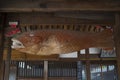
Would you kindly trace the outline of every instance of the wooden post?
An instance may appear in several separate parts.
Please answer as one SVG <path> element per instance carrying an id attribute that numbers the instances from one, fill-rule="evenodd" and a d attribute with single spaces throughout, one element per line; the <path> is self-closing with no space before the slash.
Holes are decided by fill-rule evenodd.
<path id="1" fill-rule="evenodd" d="M 77 52 L 78 58 L 79 60 L 80 57 L 80 51 Z"/>
<path id="2" fill-rule="evenodd" d="M 44 61 L 44 80 L 48 80 L 48 61 Z"/>
<path id="3" fill-rule="evenodd" d="M 11 57 L 11 51 L 12 51 L 11 47 L 12 41 L 11 42 L 11 37 L 8 37 L 8 43 L 9 41 L 8 45 L 7 56 L 5 63 L 5 78 L 3 79 L 8 80 L 9 80 L 10 67 Z"/>
<path id="4" fill-rule="evenodd" d="M 116 13 L 115 16 L 115 25 L 113 30 L 114 32 L 114 38 L 116 51 L 117 57 L 117 66 L 118 76 L 118 80 L 120 80 L 120 75 L 119 77 L 120 73 L 120 13 Z"/>
<path id="5" fill-rule="evenodd" d="M 82 62 L 81 61 L 77 61 L 77 80 L 82 80 Z"/>
<path id="6" fill-rule="evenodd" d="M 10 65 L 10 69 L 9 80 L 16 80 L 17 74 L 17 69 L 16 65 L 12 65 L 11 67 Z"/>
<path id="7" fill-rule="evenodd" d="M 90 59 L 89 54 L 89 49 L 90 48 L 86 49 L 85 50 L 86 55 L 85 53 L 86 57 L 86 71 L 87 75 L 85 76 L 87 76 L 87 80 L 91 80 L 90 71 L 90 64 L 89 57 Z"/>
<path id="8" fill-rule="evenodd" d="M 6 20 L 5 22 L 6 18 L 5 20 L 6 16 L 6 15 L 1 14 L 0 16 L 1 20 L 0 26 L 1 24 L 0 29 L 0 80 L 4 80 L 3 79 L 4 72 L 3 65 L 4 67 L 3 58 L 4 44 L 4 27 Z"/>

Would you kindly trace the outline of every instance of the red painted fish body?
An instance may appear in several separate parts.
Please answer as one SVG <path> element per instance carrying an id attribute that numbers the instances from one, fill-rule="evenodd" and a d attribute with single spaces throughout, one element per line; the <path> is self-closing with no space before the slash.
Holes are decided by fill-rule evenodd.
<path id="1" fill-rule="evenodd" d="M 25 46 L 23 47 L 14 47 L 16 44 L 13 45 L 13 48 L 21 52 L 32 54 L 39 55 L 43 55 L 60 54 L 67 53 L 75 51 L 79 51 L 79 50 L 91 47 L 113 47 L 112 32 L 109 30 L 105 30 L 101 32 L 95 33 L 89 32 L 87 33 L 74 31 L 62 30 L 38 30 L 40 31 L 26 32 L 25 32 L 13 39 L 13 41 L 14 43 L 14 40 L 18 40 L 20 42 L 19 46 Z"/>

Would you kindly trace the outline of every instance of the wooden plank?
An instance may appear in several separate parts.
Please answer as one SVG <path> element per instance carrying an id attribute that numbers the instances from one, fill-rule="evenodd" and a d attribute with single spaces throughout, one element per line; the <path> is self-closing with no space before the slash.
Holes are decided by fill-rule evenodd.
<path id="1" fill-rule="evenodd" d="M 55 55 L 45 56 L 41 56 L 28 54 L 22 53 L 18 51 L 14 50 L 12 50 L 11 59 L 12 60 L 58 60 L 59 58 L 58 59 L 59 55 Z M 7 50 L 5 48 L 4 53 L 4 60 L 6 60 L 7 54 Z"/>
<path id="2" fill-rule="evenodd" d="M 104 80 L 103 74 L 102 70 L 103 71 L 102 65 L 103 67 L 102 60 L 100 65 L 99 63 L 101 71 L 100 76 L 101 74 L 101 80 Z"/>
<path id="3" fill-rule="evenodd" d="M 23 34 L 19 36 L 16 36 L 19 38 L 13 37 L 15 38 L 21 42 L 21 43 L 25 45 L 25 48 L 14 48 L 17 50 L 21 52 L 32 54 L 39 55 L 50 55 L 54 54 L 69 53 L 73 51 L 75 51 L 86 48 L 93 47 L 111 47 L 115 46 L 113 44 L 112 34 L 111 30 L 105 30 L 102 32 L 94 34 L 95 33 L 85 33 L 72 31 L 58 30 L 51 31 L 49 30 L 44 30 L 42 31 L 35 31 L 34 33 L 35 35 L 31 37 L 29 37 L 29 34 L 25 35 L 24 37 L 24 34 Z M 49 43 L 48 44 L 43 47 L 44 43 L 47 43 L 45 42 Z M 31 44 L 33 45 L 29 45 L 29 43 L 24 42 L 26 41 L 31 43 L 30 44 Z M 54 46 L 50 44 L 54 44 L 55 42 L 55 46 Z M 25 36 L 28 37 L 24 39 Z M 41 39 L 41 35 L 42 37 L 42 42 Z M 37 42 L 34 41 L 38 40 L 37 41 Z M 50 42 L 48 42 L 46 41 L 48 41 Z M 66 43 L 67 41 L 67 45 Z M 14 44 L 13 46 L 15 46 Z M 62 44 L 62 48 L 61 46 Z M 59 43 L 56 43 L 57 42 Z M 40 43 L 42 44 L 39 44 Z M 84 44 L 85 43 L 87 44 Z M 56 48 L 57 47 L 59 48 Z"/>
<path id="4" fill-rule="evenodd" d="M 27 78 L 19 78 L 16 80 L 43 80 L 43 78 L 29 78 L 31 79 Z"/>
<path id="5" fill-rule="evenodd" d="M 120 36 L 119 38 L 120 32 L 120 13 L 116 13 L 115 16 L 115 21 L 116 23 L 114 27 L 114 35 L 115 45 L 117 56 L 117 68 L 118 66 L 117 70 L 118 74 L 119 76 L 120 75 L 120 60 L 119 61 L 120 57 Z M 119 80 L 120 80 L 120 76 L 119 77 L 118 75 L 118 79 Z"/>
<path id="6" fill-rule="evenodd" d="M 114 25 L 114 15 L 111 15 L 113 14 L 108 12 L 106 13 L 96 13 L 94 12 L 88 13 L 90 12 L 86 13 L 81 12 L 83 13 L 78 12 L 80 13 L 79 16 L 76 17 L 82 17 L 80 18 L 71 18 L 71 16 L 69 17 L 63 17 L 51 15 L 53 14 L 51 13 L 46 14 L 48 13 L 35 12 L 37 13 L 33 12 L 35 13 L 9 13 L 8 16 L 8 21 L 19 21 L 21 25 L 22 24 L 34 24 L 32 25 L 41 24 L 91 24 L 106 25 Z M 79 13 L 75 12 L 77 13 L 69 12 L 71 13 L 75 15 L 76 13 L 76 15 Z M 89 14 L 89 17 L 88 15 Z"/>
<path id="7" fill-rule="evenodd" d="M 4 45 L 4 28 L 6 19 L 6 15 L 4 14 L 5 15 L 1 14 L 0 15 L 1 20 L 0 25 L 0 73 L 1 71 L 0 76 L 0 80 L 4 80 L 3 79 L 4 72 L 3 74 L 4 71 L 4 67 L 3 69 L 4 65 L 3 59 Z"/>
<path id="8" fill-rule="evenodd" d="M 8 37 L 8 43 L 9 41 L 8 45 L 7 54 L 7 58 L 5 62 L 5 74 L 4 78 L 5 80 L 9 80 L 10 68 L 11 55 L 11 51 L 12 51 L 11 47 L 12 41 L 11 42 L 11 37 Z"/>
<path id="9" fill-rule="evenodd" d="M 45 11 L 43 12 L 50 11 L 48 12 L 53 11 L 71 11 L 71 10 L 73 11 L 78 10 L 83 11 L 87 10 L 86 11 L 90 10 L 89 11 L 91 10 L 92 11 L 120 11 L 120 5 L 119 7 L 120 1 L 118 0 L 99 0 L 101 1 L 95 0 L 90 1 L 88 0 L 69 0 L 71 1 L 67 0 L 62 1 L 64 0 L 43 0 L 45 1 L 37 0 L 20 0 L 19 2 L 16 0 L 8 1 L 10 0 L 1 0 L 0 3 L 0 11 L 7 12 L 16 12 L 20 11 L 21 13 L 21 11 L 26 12 L 41 11 Z"/>
<path id="10" fill-rule="evenodd" d="M 108 20 L 114 19 L 114 15 L 113 12 L 106 12 L 98 11 L 100 12 L 94 11 L 61 11 L 57 12 L 54 12 L 54 16 L 56 17 L 69 18 L 81 19 L 85 19 L 96 20 L 101 20 L 110 19 Z"/>
<path id="11" fill-rule="evenodd" d="M 48 61 L 44 61 L 44 80 L 48 80 Z"/>
<path id="12" fill-rule="evenodd" d="M 91 75 L 90 70 L 90 59 L 89 61 L 90 57 L 89 54 L 90 56 L 89 51 L 89 49 L 85 49 L 85 54 L 86 52 L 85 56 L 86 54 L 86 71 L 87 75 L 86 73 L 87 79 L 87 80 L 91 80 L 91 76 L 90 73 Z"/>
<path id="13" fill-rule="evenodd" d="M 78 58 L 80 58 L 81 54 L 81 52 L 79 51 L 77 51 Z"/>
<path id="14" fill-rule="evenodd" d="M 49 77 L 49 80 L 77 80 L 77 78 L 75 77 Z"/>
<path id="15" fill-rule="evenodd" d="M 85 55 L 81 54 L 80 54 L 78 58 L 72 59 L 74 58 L 65 58 L 67 59 L 63 58 L 59 58 L 59 55 L 55 55 L 45 56 L 31 55 L 30 54 L 20 53 L 19 51 L 13 50 L 12 49 L 11 60 L 34 60 L 32 61 L 39 60 L 57 60 L 55 61 L 59 60 L 63 61 L 66 60 L 70 61 L 68 60 L 73 61 L 71 60 L 76 61 L 83 60 L 87 60 Z M 101 60 L 101 58 L 99 58 L 99 55 L 90 55 L 89 61 L 90 60 Z M 116 60 L 116 58 L 102 58 L 102 60 Z M 4 60 L 6 60 L 7 52 L 7 50 L 5 50 L 4 53 Z"/>
<path id="16" fill-rule="evenodd" d="M 16 80 L 17 76 L 17 66 L 13 65 L 15 66 L 10 66 L 10 71 L 9 80 Z"/>
<path id="17" fill-rule="evenodd" d="M 76 80 L 76 77 L 58 77 L 60 78 L 56 77 L 49 77 L 49 80 Z M 43 80 L 43 78 L 19 78 L 16 80 Z"/>

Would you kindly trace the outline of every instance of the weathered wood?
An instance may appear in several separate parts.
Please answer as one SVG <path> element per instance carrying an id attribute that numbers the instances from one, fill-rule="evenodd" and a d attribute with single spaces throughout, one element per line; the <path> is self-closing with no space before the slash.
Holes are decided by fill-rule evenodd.
<path id="1" fill-rule="evenodd" d="M 44 61 L 44 80 L 48 80 L 48 61 Z"/>
<path id="2" fill-rule="evenodd" d="M 120 75 L 120 60 L 119 61 L 120 57 L 120 36 L 119 38 L 120 32 L 120 13 L 116 13 L 115 16 L 115 21 L 116 23 L 114 27 L 114 35 L 115 45 L 117 56 L 117 70 L 118 74 L 119 76 Z M 118 79 L 119 80 L 120 80 L 120 76 L 119 77 L 118 75 Z"/>
<path id="3" fill-rule="evenodd" d="M 43 78 L 31 78 L 19 77 L 21 78 L 17 78 L 17 80 L 43 80 Z"/>
<path id="4" fill-rule="evenodd" d="M 77 51 L 78 58 L 80 58 L 81 54 L 80 51 Z"/>
<path id="5" fill-rule="evenodd" d="M 82 19 L 96 20 L 109 20 L 114 19 L 114 14 L 113 13 L 115 12 L 107 12 L 97 11 L 99 12 L 95 11 L 60 11 L 58 12 L 53 12 L 55 17 L 69 18 Z"/>
<path id="6" fill-rule="evenodd" d="M 49 77 L 49 79 L 47 80 L 76 80 L 76 77 L 58 77 L 60 78 L 56 77 Z M 43 78 L 19 78 L 16 80 L 43 80 Z"/>
<path id="7" fill-rule="evenodd" d="M 10 68 L 11 55 L 12 49 L 11 48 L 12 40 L 11 42 L 11 37 L 8 37 L 8 43 L 9 41 L 8 45 L 7 54 L 7 58 L 5 62 L 5 74 L 4 78 L 5 80 L 9 80 Z"/>
<path id="8" fill-rule="evenodd" d="M 17 66 L 13 65 L 11 65 L 10 68 L 9 80 L 16 80 L 17 78 Z"/>
<path id="9" fill-rule="evenodd" d="M 19 51 L 13 50 L 12 51 L 11 56 L 11 60 L 34 60 L 32 61 L 37 60 L 58 60 L 59 59 L 59 55 L 56 55 L 44 56 L 32 55 L 24 53 L 20 53 Z M 4 52 L 4 56 L 3 59 L 6 60 L 7 58 L 6 59 L 7 55 L 7 50 L 5 48 Z"/>
<path id="10" fill-rule="evenodd" d="M 90 1 L 88 0 L 69 0 L 71 1 L 67 0 L 57 0 L 59 1 L 55 0 L 43 0 L 45 1 L 37 0 L 20 0 L 19 2 L 16 0 L 8 1 L 10 0 L 1 0 L 0 3 L 0 11 L 7 12 L 16 12 L 21 11 L 25 12 L 40 11 L 45 11 L 43 12 L 48 11 L 65 11 L 65 10 L 69 11 L 73 10 L 72 11 L 78 10 L 83 11 L 87 10 L 86 11 L 90 10 L 95 11 L 120 11 L 120 5 L 119 7 L 120 1 L 118 0 L 99 0 L 101 1 L 95 0 Z"/>
<path id="11" fill-rule="evenodd" d="M 103 76 L 103 72 L 100 73 L 101 77 L 101 80 L 104 80 Z M 100 66 L 101 71 L 103 71 L 102 65 L 103 67 L 102 60 Z"/>
<path id="12" fill-rule="evenodd" d="M 61 16 L 57 13 L 47 13 L 35 12 L 37 13 L 33 12 L 35 13 L 9 13 L 8 16 L 8 21 L 19 21 L 21 25 L 22 24 L 35 24 L 33 25 L 40 24 L 93 24 L 108 25 L 114 25 L 114 16 L 113 14 L 108 12 L 104 13 L 88 12 L 87 13 L 83 12 L 82 13 L 80 12 L 72 13 L 74 12 L 69 12 L 69 13 L 69 14 L 68 13 L 67 11 L 67 13 L 60 13 L 65 15 L 63 16 L 66 16 L 66 17 L 64 17 Z M 80 17 L 79 18 L 74 17 L 74 14 L 75 15 L 79 15 L 76 17 Z M 72 14 L 73 16 L 74 18 L 72 18 Z M 67 17 L 68 16 L 66 15 L 70 15 L 68 17 Z"/>
<path id="13" fill-rule="evenodd" d="M 59 58 L 59 55 L 55 55 L 45 56 L 31 55 L 30 54 L 20 53 L 19 51 L 13 50 L 12 49 L 11 60 L 17 60 L 15 61 L 22 60 L 34 60 L 32 61 L 41 60 L 57 60 L 55 61 L 59 60 L 64 61 L 68 60 L 69 62 L 69 60 L 72 61 L 87 60 L 85 55 L 81 54 L 80 56 L 79 54 L 79 57 L 74 59 L 72 58 L 73 59 L 69 58 L 65 59 L 63 58 Z M 88 60 L 92 60 L 95 61 L 96 60 L 100 60 L 101 58 L 100 59 L 99 55 L 95 54 L 97 55 L 92 55 L 94 54 L 90 55 L 90 59 Z M 103 61 L 104 60 L 116 60 L 116 58 L 102 58 Z M 4 50 L 4 55 L 3 59 L 6 60 L 7 52 L 7 50 Z"/>
<path id="14" fill-rule="evenodd" d="M 0 24 L 0 73 L 1 71 L 0 76 L 0 80 L 3 80 L 3 71 L 4 73 L 3 69 L 4 63 L 3 64 L 3 59 L 4 45 L 4 30 L 5 22 L 6 18 L 5 20 L 6 16 L 7 15 L 0 14 L 1 21 Z"/>
<path id="15" fill-rule="evenodd" d="M 49 80 L 77 80 L 77 78 L 75 77 L 49 77 Z"/>
<path id="16" fill-rule="evenodd" d="M 89 49 L 85 49 L 85 53 L 87 61 L 86 59 L 86 72 L 87 80 L 91 80 L 91 78 L 90 73 L 91 75 L 90 70 L 90 59 L 89 61 L 90 58 Z"/>
<path id="17" fill-rule="evenodd" d="M 28 54 L 41 55 L 46 55 L 59 54 L 68 53 L 76 51 L 87 48 L 92 47 L 102 47 L 100 48 L 109 47 L 113 47 L 112 33 L 111 30 L 109 30 L 107 29 L 99 33 L 95 33 L 89 32 L 87 33 L 74 31 L 62 30 L 57 29 L 59 30 L 54 29 L 56 30 L 43 30 L 35 31 L 33 32 L 33 36 L 28 35 L 31 33 L 27 32 L 26 32 L 13 38 L 13 43 L 17 43 L 22 45 L 13 44 L 12 47 L 17 50 L 21 52 L 28 53 Z M 20 42 L 15 42 L 18 41 Z M 87 44 L 84 44 L 85 43 Z"/>

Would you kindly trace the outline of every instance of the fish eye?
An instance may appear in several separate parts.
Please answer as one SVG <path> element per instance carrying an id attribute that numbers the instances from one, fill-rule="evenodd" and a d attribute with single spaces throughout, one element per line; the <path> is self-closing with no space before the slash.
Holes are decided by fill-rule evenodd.
<path id="1" fill-rule="evenodd" d="M 23 45 L 19 43 L 15 43 L 19 46 L 21 46 Z"/>

